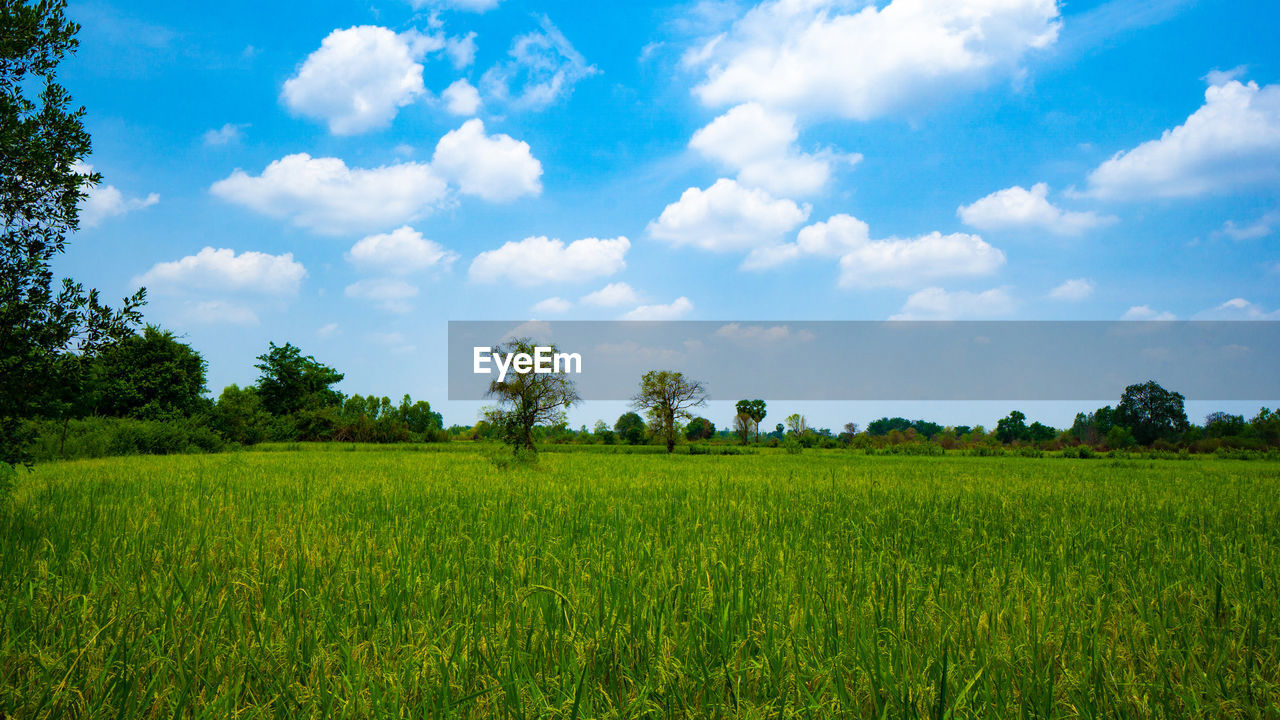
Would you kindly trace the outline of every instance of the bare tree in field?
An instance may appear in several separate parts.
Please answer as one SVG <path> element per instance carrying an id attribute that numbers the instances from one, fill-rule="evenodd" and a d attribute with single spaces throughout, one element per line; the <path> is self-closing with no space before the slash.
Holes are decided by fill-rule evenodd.
<path id="1" fill-rule="evenodd" d="M 533 440 L 533 428 L 537 425 L 553 425 L 565 421 L 565 410 L 581 401 L 574 382 L 564 372 L 538 373 L 531 372 L 523 373 L 512 371 L 501 381 L 491 381 L 487 395 L 497 399 L 497 405 L 488 412 L 488 419 L 498 429 L 501 439 L 515 450 L 524 449 L 536 451 Z M 534 354 L 537 343 L 527 338 L 516 338 L 493 349 L 505 355 L 513 353 Z M 558 352 L 555 346 L 549 346 L 552 353 Z"/>
<path id="2" fill-rule="evenodd" d="M 704 385 L 699 381 L 688 379 L 679 371 L 651 371 L 642 376 L 639 393 L 632 398 L 632 407 L 646 412 L 653 421 L 656 429 L 665 439 L 668 453 L 673 452 L 676 438 L 676 423 L 678 419 L 690 417 L 689 409 L 705 405 L 708 395 Z"/>

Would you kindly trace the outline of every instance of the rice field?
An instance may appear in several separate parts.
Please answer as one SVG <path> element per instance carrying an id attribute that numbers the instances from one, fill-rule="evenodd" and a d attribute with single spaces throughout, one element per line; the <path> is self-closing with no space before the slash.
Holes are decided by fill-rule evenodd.
<path id="1" fill-rule="evenodd" d="M 0 520 L 0 718 L 543 718 L 826 718 L 1277 718 L 1280 712 L 1280 464 L 1208 459 L 1169 461 L 863 456 L 838 451 L 727 457 L 547 453 L 535 467 L 496 468 L 479 449 L 328 450 L 128 458 L 48 464 L 21 478 Z"/>

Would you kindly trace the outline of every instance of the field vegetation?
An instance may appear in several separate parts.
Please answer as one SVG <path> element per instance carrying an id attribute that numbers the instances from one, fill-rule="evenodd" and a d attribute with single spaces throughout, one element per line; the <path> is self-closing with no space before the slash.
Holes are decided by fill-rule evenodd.
<path id="1" fill-rule="evenodd" d="M 0 715 L 24 718 L 103 717 L 871 717 L 920 718 L 1067 717 L 1269 718 L 1280 704 L 1280 464 L 1199 458 L 1188 461 L 879 456 L 815 450 L 799 456 L 765 448 L 751 455 L 699 457 L 641 453 L 620 464 L 599 453 L 543 452 L 535 463 L 499 468 L 479 445 L 450 444 L 385 447 L 326 445 L 327 451 L 296 450 L 58 462 L 21 475 L 0 520 Z"/>

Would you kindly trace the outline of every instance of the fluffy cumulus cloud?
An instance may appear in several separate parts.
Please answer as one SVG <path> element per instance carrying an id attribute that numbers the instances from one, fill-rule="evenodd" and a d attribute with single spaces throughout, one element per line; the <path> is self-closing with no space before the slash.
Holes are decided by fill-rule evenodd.
<path id="1" fill-rule="evenodd" d="M 437 144 L 432 164 L 438 173 L 458 185 L 460 192 L 495 202 L 508 201 L 526 195 L 538 195 L 541 191 L 542 165 L 532 154 L 529 145 L 504 134 L 486 135 L 483 121 L 471 118 L 458 129 L 447 133 Z"/>
<path id="2" fill-rule="evenodd" d="M 1225 302 L 1218 306 L 1196 314 L 1192 319 L 1197 320 L 1280 320 L 1280 309 L 1268 312 L 1262 307 L 1242 298 L 1235 298 Z"/>
<path id="3" fill-rule="evenodd" d="M 330 234 L 380 230 L 420 218 L 436 208 L 446 196 L 447 184 L 429 164 L 409 162 L 369 169 L 350 168 L 339 158 L 314 158 L 304 152 L 287 156 L 269 164 L 260 175 L 252 176 L 239 169 L 210 187 L 215 196 L 269 216 L 288 220 L 295 225 L 321 233 Z"/>
<path id="4" fill-rule="evenodd" d="M 838 259 L 841 272 L 839 283 L 842 287 L 912 287 L 946 277 L 970 277 L 992 274 L 1006 262 L 1005 254 L 976 235 L 960 233 L 946 235 L 936 232 L 914 238 L 871 239 L 867 223 L 846 214 L 838 214 L 825 221 L 807 226 L 798 233 L 796 242 L 766 246 L 754 250 L 743 263 L 743 270 L 765 270 L 802 257 Z"/>
<path id="5" fill-rule="evenodd" d="M 624 314 L 620 319 L 636 321 L 660 321 L 677 320 L 689 314 L 693 309 L 693 303 L 686 297 L 682 296 L 667 304 L 642 305 Z"/>
<path id="6" fill-rule="evenodd" d="M 531 312 L 539 314 L 561 314 L 566 312 L 572 308 L 572 302 L 559 297 L 549 297 L 535 304 L 531 308 Z"/>
<path id="7" fill-rule="evenodd" d="M 744 187 L 732 179 L 721 179 L 705 190 L 689 187 L 678 201 L 667 206 L 656 220 L 649 223 L 647 232 L 653 237 L 680 246 L 690 245 L 706 250 L 719 252 L 740 251 L 776 244 L 781 237 L 805 221 L 811 212 L 808 205 L 801 206 L 788 199 L 776 199 L 764 190 Z"/>
<path id="8" fill-rule="evenodd" d="M 896 238 L 869 242 L 854 248 L 840 257 L 840 282 L 841 287 L 910 287 L 941 278 L 982 276 L 991 274 L 1004 264 L 1006 259 L 1003 252 L 987 243 L 979 236 L 961 233 L 945 235 L 935 232 L 915 238 L 906 239 Z"/>
<path id="9" fill-rule="evenodd" d="M 470 279 L 479 282 L 492 282 L 507 281 L 524 287 L 550 283 L 580 282 L 599 277 L 612 275 L 625 268 L 625 255 L 630 247 L 630 241 L 624 237 L 609 239 L 587 238 L 575 241 L 567 245 L 562 240 L 543 237 L 530 237 L 520 241 L 511 241 L 494 250 L 482 252 L 473 261 L 469 270 Z"/>
<path id="10" fill-rule="evenodd" d="M 481 104 L 481 100 L 478 90 L 465 79 L 459 79 L 451 84 L 443 91 L 442 95 L 447 111 L 454 115 L 467 116 L 472 116 L 476 114 Z"/>
<path id="11" fill-rule="evenodd" d="M 248 251 L 237 255 L 232 249 L 205 247 L 195 255 L 187 256 L 175 261 L 158 263 L 145 273 L 135 278 L 133 282 L 160 293 L 173 294 L 202 290 L 245 292 L 279 295 L 295 295 L 307 273 L 303 265 L 293 259 L 292 252 L 279 255 Z"/>
<path id="12" fill-rule="evenodd" d="M 1012 314 L 1016 307 L 1015 301 L 1004 288 L 996 288 L 981 292 L 949 291 L 936 287 L 929 287 L 909 295 L 900 312 L 890 317 L 891 320 L 935 320 L 988 319 L 1006 317 Z"/>
<path id="13" fill-rule="evenodd" d="M 1218 82 L 1206 90 L 1205 103 L 1181 125 L 1163 133 L 1161 137 L 1120 153 L 1103 163 L 1089 175 L 1086 195 L 1106 199 L 1185 198 L 1226 192 L 1259 185 L 1280 182 L 1280 85 L 1259 86 L 1215 76 Z"/>
<path id="14" fill-rule="evenodd" d="M 100 184 L 86 189 L 87 196 L 81 203 L 79 210 L 79 222 L 82 229 L 97 227 L 105 220 L 152 206 L 159 202 L 159 195 L 151 192 L 145 197 L 133 197 L 127 196 L 115 186 L 108 184 Z M 73 166 L 75 173 L 88 174 L 94 172 L 93 165 L 77 161 Z"/>
<path id="15" fill-rule="evenodd" d="M 476 32 L 470 32 L 465 35 L 448 38 L 445 43 L 445 52 L 449 57 L 455 69 L 462 69 L 471 65 L 474 61 L 477 46 L 475 40 Z"/>
<path id="16" fill-rule="evenodd" d="M 1085 278 L 1075 278 L 1067 280 L 1049 292 L 1048 297 L 1054 300 L 1072 302 L 1085 300 L 1092 295 L 1096 287 L 1094 282 Z"/>
<path id="17" fill-rule="evenodd" d="M 325 121 L 332 133 L 339 135 L 357 134 L 389 125 L 400 109 L 425 93 L 421 60 L 426 53 L 441 49 L 444 44 L 443 38 L 425 35 L 412 30 L 401 34 L 379 26 L 357 26 L 333 31 L 284 84 L 281 97 L 285 105 L 298 114 Z"/>
<path id="18" fill-rule="evenodd" d="M 407 224 L 389 233 L 372 235 L 362 238 L 352 247 L 347 256 L 348 260 L 362 269 L 379 271 L 391 274 L 408 274 L 431 268 L 448 268 L 457 258 L 457 254 L 426 238 Z"/>
<path id="19" fill-rule="evenodd" d="M 861 120 L 921 107 L 958 88 L 980 86 L 995 77 L 1012 75 L 1029 52 L 1050 46 L 1058 39 L 1059 21 L 1058 0 L 894 0 L 879 8 L 877 3 L 850 3 L 839 0 L 770 0 L 757 5 L 724 33 L 685 55 L 687 64 L 706 68 L 706 79 L 695 91 L 705 104 L 716 106 L 755 101 L 772 107 Z"/>
<path id="20" fill-rule="evenodd" d="M 1152 308 L 1148 305 L 1131 306 L 1121 317 L 1121 320 L 1130 321 L 1171 321 L 1177 319 L 1175 314 L 1165 311 L 1159 311 Z"/>
<path id="21" fill-rule="evenodd" d="M 986 230 L 1025 229 L 1042 230 L 1059 235 L 1072 236 L 1116 222 L 1116 217 L 1101 215 L 1091 211 L 1083 212 L 1065 211 L 1048 201 L 1049 187 L 1044 183 L 1037 183 L 1029 190 L 1018 185 L 995 192 L 982 198 L 970 205 L 958 207 L 957 213 L 963 222 L 973 227 Z"/>
<path id="22" fill-rule="evenodd" d="M 855 163 L 861 158 L 857 155 L 839 155 L 831 151 L 809 154 L 796 151 L 795 144 L 798 137 L 795 117 L 788 113 L 770 110 L 757 103 L 745 103 L 731 109 L 694 134 L 688 146 L 714 161 L 737 172 L 737 181 L 748 186 L 762 188 L 776 194 L 809 194 L 821 190 L 831 176 L 833 162 Z"/>
<path id="23" fill-rule="evenodd" d="M 345 295 L 349 298 L 369 301 L 390 312 L 403 313 L 412 310 L 411 300 L 419 294 L 419 288 L 401 279 L 387 278 L 374 278 L 359 281 L 345 287 Z"/>
<path id="24" fill-rule="evenodd" d="M 541 29 L 515 38 L 508 54 L 509 58 L 485 72 L 480 83 L 485 95 L 517 109 L 541 109 L 570 93 L 577 82 L 598 73 L 572 45 L 558 28 L 545 15 L 541 20 Z"/>
<path id="25" fill-rule="evenodd" d="M 639 294 L 628 284 L 623 282 L 609 284 L 600 289 L 582 297 L 581 302 L 586 305 L 598 307 L 618 307 L 637 304 L 640 300 Z"/>

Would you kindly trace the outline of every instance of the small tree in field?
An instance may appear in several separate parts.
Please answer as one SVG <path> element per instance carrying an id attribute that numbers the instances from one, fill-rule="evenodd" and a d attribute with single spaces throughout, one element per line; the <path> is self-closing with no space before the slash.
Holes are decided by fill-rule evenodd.
<path id="1" fill-rule="evenodd" d="M 538 425 L 554 425 L 566 422 L 565 410 L 581 401 L 574 382 L 563 372 L 536 373 L 531 371 L 523 373 L 512 370 L 501 381 L 495 380 L 490 383 L 488 395 L 497 399 L 497 406 L 489 412 L 488 419 L 496 428 L 501 439 L 515 451 L 523 450 L 536 451 L 532 429 Z M 527 338 L 517 338 L 495 348 L 492 352 L 507 355 L 514 353 L 534 355 L 538 344 Z M 547 346 L 553 354 L 559 352 L 555 346 Z"/>
<path id="2" fill-rule="evenodd" d="M 643 419 L 636 412 L 627 412 L 620 416 L 614 426 L 614 431 L 619 439 L 629 445 L 637 445 L 644 442 L 646 429 Z"/>
<path id="3" fill-rule="evenodd" d="M 809 429 L 807 424 L 807 420 L 804 416 L 797 413 L 791 415 L 786 418 L 786 423 L 788 431 L 793 435 L 797 437 L 803 436 Z"/>
<path id="4" fill-rule="evenodd" d="M 685 377 L 680 371 L 651 371 L 642 376 L 639 392 L 632 398 L 632 406 L 647 413 L 654 422 L 658 433 L 665 439 L 668 453 L 673 452 L 676 439 L 676 424 L 679 419 L 690 417 L 689 409 L 705 405 L 708 395 L 702 383 Z"/>

